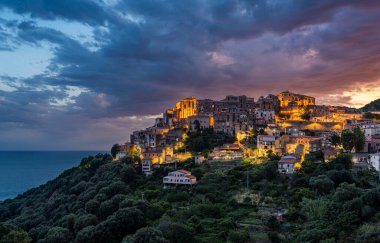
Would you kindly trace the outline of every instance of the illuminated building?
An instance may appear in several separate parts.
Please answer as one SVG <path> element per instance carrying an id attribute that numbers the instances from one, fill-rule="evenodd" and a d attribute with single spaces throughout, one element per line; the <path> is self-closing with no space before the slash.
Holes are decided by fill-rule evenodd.
<path id="1" fill-rule="evenodd" d="M 293 174 L 297 161 L 296 157 L 291 155 L 286 155 L 288 156 L 282 156 L 278 163 L 278 170 L 280 173 L 289 174 Z"/>
<path id="2" fill-rule="evenodd" d="M 288 91 L 287 91 L 279 93 L 278 96 L 278 100 L 279 98 L 281 108 L 286 107 L 292 104 L 296 104 L 298 106 L 314 106 L 315 104 L 315 98 L 313 97 L 308 96 L 299 94 L 292 93 Z"/>
<path id="3" fill-rule="evenodd" d="M 116 156 L 117 159 L 128 156 L 129 157 L 136 156 L 140 157 L 141 155 L 141 147 L 137 145 L 128 142 L 120 146 L 120 150 Z"/>
<path id="4" fill-rule="evenodd" d="M 191 116 L 193 116 L 197 114 L 197 100 L 195 96 L 191 96 L 190 98 L 186 98 L 177 102 L 174 108 L 173 109 L 174 116 L 179 120 L 185 119 Z"/>
<path id="5" fill-rule="evenodd" d="M 238 144 L 224 144 L 223 146 L 219 147 L 215 147 L 211 154 L 210 152 L 209 159 L 212 160 L 242 160 L 244 156 L 244 152 L 243 151 Z"/>
<path id="6" fill-rule="evenodd" d="M 257 138 L 257 142 L 258 156 L 260 157 L 267 156 L 269 152 L 275 153 L 276 151 L 275 146 L 275 142 L 276 138 L 274 136 L 266 135 L 258 135 Z"/>

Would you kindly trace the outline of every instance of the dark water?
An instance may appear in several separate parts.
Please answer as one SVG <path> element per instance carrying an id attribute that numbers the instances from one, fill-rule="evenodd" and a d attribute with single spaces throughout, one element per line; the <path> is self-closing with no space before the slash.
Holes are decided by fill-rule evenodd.
<path id="1" fill-rule="evenodd" d="M 55 178 L 65 170 L 73 167 L 79 165 L 82 158 L 91 155 L 95 155 L 99 153 L 106 153 L 103 151 L 0 151 L 0 201 L 17 196 L 27 190 L 45 183 L 50 180 Z"/>

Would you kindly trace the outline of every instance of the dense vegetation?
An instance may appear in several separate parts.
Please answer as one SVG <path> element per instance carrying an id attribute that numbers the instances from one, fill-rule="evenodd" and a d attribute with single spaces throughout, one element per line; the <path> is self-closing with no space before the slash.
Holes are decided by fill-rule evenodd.
<path id="1" fill-rule="evenodd" d="M 371 111 L 380 111 L 380 98 L 378 99 L 373 101 L 361 108 L 362 110 L 366 112 Z"/>
<path id="2" fill-rule="evenodd" d="M 209 151 L 215 147 L 220 146 L 227 143 L 231 143 L 235 142 L 235 138 L 224 133 L 220 133 L 214 132 L 215 131 L 211 128 L 212 129 L 206 129 L 200 130 L 193 132 L 188 132 L 184 143 L 187 151 L 198 152 L 203 152 L 206 156 Z"/>
<path id="3" fill-rule="evenodd" d="M 375 172 L 353 170 L 350 156 L 344 154 L 327 164 L 318 162 L 322 156 L 308 156 L 302 168 L 291 178 L 278 174 L 276 161 L 269 161 L 262 164 L 242 164 L 226 170 L 223 161 L 197 166 L 192 161 L 182 165 L 196 176 L 199 182 L 194 188 L 180 187 L 169 189 L 162 189 L 162 178 L 171 168 L 160 168 L 151 177 L 146 177 L 141 174 L 139 165 L 132 164 L 133 160 L 127 158 L 120 161 L 112 161 L 111 155 L 100 155 L 83 159 L 79 166 L 66 171 L 57 178 L 40 187 L 28 191 L 12 200 L 7 200 L 0 205 L 0 242 L 37 242 L 41 243 L 88 242 L 254 242 L 336 242 L 378 242 L 380 223 L 380 189 Z M 280 212 L 284 213 L 284 221 L 277 220 L 275 215 Z"/>

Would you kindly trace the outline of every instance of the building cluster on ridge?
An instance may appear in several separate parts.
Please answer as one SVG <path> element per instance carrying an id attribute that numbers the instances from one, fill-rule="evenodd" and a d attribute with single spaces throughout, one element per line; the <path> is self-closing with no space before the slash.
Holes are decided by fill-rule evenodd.
<path id="1" fill-rule="evenodd" d="M 138 131 L 134 131 L 129 142 L 121 146 L 120 156 L 135 154 L 141 157 L 144 172 L 150 174 L 154 165 L 172 164 L 195 156 L 184 149 L 184 142 L 189 131 L 197 131 L 212 128 L 214 132 L 227 134 L 237 139 L 236 144 L 228 144 L 215 148 L 207 159 L 200 155 L 195 155 L 196 162 L 201 162 L 205 160 L 240 160 L 246 157 L 253 158 L 265 157 L 270 153 L 283 156 L 279 163 L 279 170 L 285 173 L 291 173 L 303 160 L 306 154 L 317 151 L 323 151 L 326 161 L 337 155 L 337 150 L 331 144 L 330 139 L 333 134 L 339 134 L 345 129 L 353 130 L 354 127 L 360 127 L 366 136 L 366 142 L 364 152 L 375 154 L 380 150 L 380 124 L 373 120 L 362 119 L 362 113 L 359 109 L 336 106 L 316 105 L 315 98 L 286 91 L 276 95 L 269 94 L 265 97 L 260 97 L 256 100 L 246 96 L 234 96 L 230 95 L 221 100 L 204 99 L 200 100 L 193 96 L 177 102 L 174 107 L 165 111 L 162 117 L 156 119 L 154 126 Z M 261 131 L 256 140 L 256 147 L 252 149 L 244 145 L 241 141 L 252 135 L 252 131 Z M 380 158 L 373 156 L 375 160 Z"/>

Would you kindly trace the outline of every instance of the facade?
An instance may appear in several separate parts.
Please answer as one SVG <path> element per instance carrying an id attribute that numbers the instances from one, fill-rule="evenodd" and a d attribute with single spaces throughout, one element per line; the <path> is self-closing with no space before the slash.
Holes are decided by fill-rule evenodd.
<path id="1" fill-rule="evenodd" d="M 280 102 L 277 96 L 270 94 L 266 97 L 261 96 L 256 103 L 256 108 L 260 109 L 258 110 L 272 111 L 276 112 L 280 111 Z"/>
<path id="2" fill-rule="evenodd" d="M 151 175 L 153 172 L 153 168 L 152 168 L 153 166 L 152 161 L 153 160 L 149 159 L 146 158 L 142 160 L 142 172 L 146 175 Z"/>
<path id="3" fill-rule="evenodd" d="M 276 140 L 275 136 L 267 135 L 258 135 L 257 138 L 257 142 L 258 156 L 267 156 L 267 155 L 270 151 L 274 153 L 276 152 L 275 144 L 275 140 Z"/>
<path id="4" fill-rule="evenodd" d="M 269 123 L 265 129 L 265 131 L 268 135 L 275 136 L 277 138 L 281 136 L 282 134 L 282 130 L 280 126 L 274 123 L 270 124 Z"/>
<path id="5" fill-rule="evenodd" d="M 185 119 L 191 116 L 193 116 L 197 114 L 197 100 L 195 96 L 193 96 L 189 98 L 186 98 L 176 103 L 175 107 L 173 109 L 174 115 L 177 119 L 178 120 Z"/>
<path id="6" fill-rule="evenodd" d="M 293 174 L 297 161 L 296 157 L 291 155 L 286 155 L 288 156 L 282 156 L 278 163 L 278 170 L 280 173 L 289 174 Z"/>
<path id="7" fill-rule="evenodd" d="M 209 159 L 212 160 L 218 160 L 216 161 L 223 160 L 242 160 L 244 156 L 244 153 L 238 144 L 224 144 L 223 146 L 214 148 L 214 149 L 211 154 L 210 152 Z"/>
<path id="8" fill-rule="evenodd" d="M 290 127 L 286 127 L 284 128 L 284 132 L 286 135 L 297 136 L 305 136 L 305 132 L 301 130 L 300 126 L 288 126 Z"/>
<path id="9" fill-rule="evenodd" d="M 165 147 L 152 147 L 146 148 L 144 152 L 142 154 L 144 159 L 150 160 L 152 164 L 172 163 L 175 162 L 174 153 L 173 149 L 171 146 L 167 146 Z"/>
<path id="10" fill-rule="evenodd" d="M 256 125 L 266 126 L 267 125 L 275 122 L 275 111 L 273 110 L 266 110 L 256 109 L 255 112 L 255 119 Z"/>
<path id="11" fill-rule="evenodd" d="M 197 154 L 197 156 L 196 154 L 194 158 L 195 164 L 202 164 L 205 160 L 206 162 L 206 159 L 203 155 L 199 154 Z"/>
<path id="12" fill-rule="evenodd" d="M 366 146 L 368 150 L 369 153 L 375 153 L 380 152 L 380 135 L 374 135 L 369 138 L 367 138 L 366 142 Z"/>
<path id="13" fill-rule="evenodd" d="M 184 170 L 179 170 L 171 172 L 170 173 L 169 171 L 168 176 L 164 177 L 163 180 L 164 185 L 192 185 L 196 184 L 196 177 L 192 175 L 191 176 L 191 172 Z"/>
<path id="14" fill-rule="evenodd" d="M 293 104 L 299 106 L 314 106 L 315 104 L 315 98 L 313 97 L 308 96 L 299 94 L 292 93 L 288 91 L 284 91 L 286 92 L 282 92 L 277 96 L 280 102 L 280 106 L 282 107 L 280 108 L 289 106 Z"/>
<path id="15" fill-rule="evenodd" d="M 371 137 L 376 135 L 380 135 L 380 124 L 378 123 L 374 123 L 372 124 L 368 124 L 361 126 L 361 128 L 363 131 L 366 137 L 367 138 L 371 138 Z"/>
<path id="16" fill-rule="evenodd" d="M 195 115 L 197 116 L 192 116 L 188 118 L 188 127 L 190 131 L 195 131 L 199 130 L 208 129 L 214 127 L 214 119 L 212 115 Z"/>

